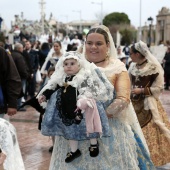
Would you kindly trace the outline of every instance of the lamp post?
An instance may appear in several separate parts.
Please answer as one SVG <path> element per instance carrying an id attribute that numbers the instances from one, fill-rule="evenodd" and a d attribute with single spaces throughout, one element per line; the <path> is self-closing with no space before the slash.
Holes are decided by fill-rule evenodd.
<path id="1" fill-rule="evenodd" d="M 42 0 L 38 3 L 40 4 L 41 12 L 41 18 L 42 30 L 43 35 L 44 33 L 44 20 L 45 18 L 44 5 L 47 3 L 43 0 Z"/>
<path id="2" fill-rule="evenodd" d="M 81 34 L 82 31 L 82 22 L 81 15 L 81 11 L 79 10 L 75 11 L 77 10 L 73 10 L 73 12 L 75 12 L 79 13 L 80 17 L 80 29 L 79 30 Z"/>
<path id="3" fill-rule="evenodd" d="M 142 36 L 141 24 L 141 20 L 142 14 L 141 15 L 142 11 L 142 0 L 140 0 L 140 8 L 139 12 L 140 10 L 140 15 L 139 19 L 140 23 L 139 32 L 139 40 L 141 40 Z"/>
<path id="4" fill-rule="evenodd" d="M 149 28 L 149 47 L 151 44 L 151 40 L 152 36 L 151 38 L 152 25 L 153 19 L 154 18 L 150 17 L 146 20 L 150 21 Z"/>
<path id="5" fill-rule="evenodd" d="M 101 13 L 100 22 L 102 26 L 103 22 L 103 1 L 101 0 L 101 2 L 91 2 L 92 4 L 96 4 L 101 6 Z"/>

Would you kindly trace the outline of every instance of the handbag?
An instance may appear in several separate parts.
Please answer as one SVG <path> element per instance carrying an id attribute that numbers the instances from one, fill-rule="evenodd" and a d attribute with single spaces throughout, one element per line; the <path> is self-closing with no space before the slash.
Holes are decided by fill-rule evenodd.
<path id="1" fill-rule="evenodd" d="M 42 79 L 41 74 L 39 68 L 36 73 L 36 82 L 39 83 L 43 80 Z"/>

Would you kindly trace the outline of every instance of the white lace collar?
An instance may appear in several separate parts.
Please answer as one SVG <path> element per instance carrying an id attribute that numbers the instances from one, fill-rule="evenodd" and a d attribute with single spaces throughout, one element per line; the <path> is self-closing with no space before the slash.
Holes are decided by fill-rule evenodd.
<path id="1" fill-rule="evenodd" d="M 141 69 L 139 69 L 137 68 L 136 63 L 132 65 L 130 73 L 134 76 L 137 76 L 138 73 L 138 76 L 143 76 L 141 77 L 150 75 L 154 74 L 159 73 L 157 68 L 156 65 L 149 62 L 145 65 L 145 67 Z"/>

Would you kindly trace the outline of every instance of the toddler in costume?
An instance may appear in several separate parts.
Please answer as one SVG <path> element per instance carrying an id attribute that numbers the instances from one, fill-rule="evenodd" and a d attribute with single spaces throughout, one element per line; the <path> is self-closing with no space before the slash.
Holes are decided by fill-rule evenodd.
<path id="1" fill-rule="evenodd" d="M 55 136 L 63 136 L 69 140 L 69 144 L 71 151 L 67 153 L 67 156 L 64 162 L 69 163 L 82 154 L 78 148 L 78 140 L 90 139 L 90 145 L 89 149 L 91 157 L 96 157 L 99 153 L 99 148 L 97 139 L 102 135 L 109 137 L 109 127 L 106 115 L 99 115 L 99 113 L 96 105 L 96 101 L 103 102 L 113 97 L 113 87 L 107 79 L 104 74 L 102 74 L 94 64 L 87 61 L 83 58 L 80 53 L 71 51 L 64 54 L 64 56 L 60 58 L 56 66 L 54 74 L 51 77 L 46 86 L 42 89 L 38 95 L 38 100 L 41 105 L 45 107 L 44 102 L 48 101 L 45 116 L 51 113 L 51 106 L 58 110 L 55 121 L 56 131 Z M 50 98 L 57 90 L 56 98 L 56 102 L 49 100 Z M 45 125 L 46 120 L 45 118 L 44 123 Z M 43 125 L 42 127 L 42 134 L 43 132 Z M 48 135 L 45 132 L 44 135 Z"/>

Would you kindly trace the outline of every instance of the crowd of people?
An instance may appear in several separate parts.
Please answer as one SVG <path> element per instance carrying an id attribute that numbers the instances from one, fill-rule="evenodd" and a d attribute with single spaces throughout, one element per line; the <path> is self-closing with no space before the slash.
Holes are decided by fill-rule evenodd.
<path id="1" fill-rule="evenodd" d="M 0 54 L 2 59 L 0 61 L 0 117 L 0 137 L 0 163 L 7 167 L 10 163 L 10 158 L 8 152 L 10 145 L 4 145 L 5 140 L 16 145 L 17 151 L 12 151 L 21 159 L 17 160 L 13 160 L 13 166 L 20 165 L 20 170 L 24 170 L 23 162 L 18 145 L 15 129 L 10 123 L 3 120 L 4 114 L 13 115 L 17 113 L 17 109 L 24 112 L 25 108 L 21 108 L 22 101 L 32 99 L 37 100 L 37 105 L 43 108 L 43 117 L 41 121 L 40 128 L 43 135 L 53 137 L 53 146 L 49 170 L 54 170 L 94 170 L 98 169 L 105 170 L 156 170 L 156 167 L 161 166 L 170 162 L 170 123 L 159 99 L 162 91 L 169 88 L 169 79 L 168 66 L 170 58 L 168 49 L 163 61 L 163 67 L 152 54 L 147 46 L 144 42 L 140 41 L 130 46 L 126 45 L 123 49 L 121 47 L 115 48 L 114 41 L 108 28 L 102 24 L 91 28 L 87 34 L 83 45 L 77 35 L 71 41 L 67 35 L 62 41 L 58 40 L 54 41 L 52 47 L 48 42 L 32 44 L 29 40 L 22 39 L 22 41 L 15 44 L 13 50 L 9 52 L 5 50 L 3 44 L 0 48 Z M 37 86 L 37 71 L 40 71 L 42 80 Z M 15 139 L 10 137 L 6 138 L 2 137 L 5 132 L 15 136 Z M 54 68 L 49 76 L 50 68 Z M 8 170 L 16 170 L 14 169 L 5 168 Z M 166 83 L 164 88 L 165 79 Z"/>

